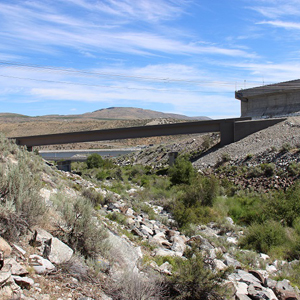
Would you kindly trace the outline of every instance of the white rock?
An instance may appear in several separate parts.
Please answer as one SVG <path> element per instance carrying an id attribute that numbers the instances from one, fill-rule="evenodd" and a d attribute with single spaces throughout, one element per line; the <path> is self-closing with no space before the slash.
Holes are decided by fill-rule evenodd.
<path id="1" fill-rule="evenodd" d="M 229 224 L 234 225 L 234 222 L 232 218 L 231 217 L 227 217 L 225 218 L 226 220 Z"/>
<path id="2" fill-rule="evenodd" d="M 155 236 L 149 238 L 149 244 L 152 245 L 160 246 L 171 247 L 172 244 L 167 240 L 165 234 L 162 232 L 158 232 L 158 233 L 154 235 Z"/>
<path id="3" fill-rule="evenodd" d="M 15 244 L 13 244 L 13 248 L 19 253 L 24 256 L 26 253 L 26 251 L 19 246 Z"/>
<path id="4" fill-rule="evenodd" d="M 261 253 L 260 254 L 260 258 L 261 258 L 266 261 L 267 260 L 271 259 L 270 258 L 267 254 Z"/>
<path id="5" fill-rule="evenodd" d="M 176 256 L 181 257 L 182 255 L 182 253 L 181 252 L 177 252 L 166 249 L 161 248 L 158 248 L 154 249 L 154 250 L 152 254 L 154 256 Z"/>
<path id="6" fill-rule="evenodd" d="M 45 245 L 45 241 L 47 241 L 51 239 L 51 245 L 50 252 L 47 257 L 52 263 L 59 264 L 66 262 L 70 260 L 73 254 L 73 250 L 68 246 L 64 243 L 46 231 L 42 229 L 39 228 L 35 230 L 37 231 L 36 241 L 41 243 L 42 245 L 42 249 L 44 249 Z"/>
<path id="7" fill-rule="evenodd" d="M 34 269 L 36 273 L 40 274 L 44 274 L 51 271 L 55 269 L 55 266 L 48 260 L 38 255 L 31 255 L 30 254 L 28 263 Z"/>
<path id="8" fill-rule="evenodd" d="M 0 238 L 0 251 L 2 251 L 4 255 L 4 257 L 9 257 L 12 251 L 12 249 L 10 245 L 8 244 L 6 240 L 1 237 Z"/>
<path id="9" fill-rule="evenodd" d="M 223 270 L 227 268 L 227 267 L 222 261 L 218 259 L 214 259 L 213 261 L 214 263 L 215 269 L 219 270 Z"/>
<path id="10" fill-rule="evenodd" d="M 234 284 L 234 285 L 236 289 L 236 294 L 243 294 L 247 295 L 248 293 L 248 285 L 246 283 L 242 282 L 237 282 L 235 283 Z"/>
<path id="11" fill-rule="evenodd" d="M 266 271 L 269 273 L 273 273 L 277 272 L 277 268 L 273 265 L 267 265 L 266 267 Z"/>
<path id="12" fill-rule="evenodd" d="M 227 242 L 237 245 L 238 243 L 238 239 L 235 237 L 227 237 L 226 241 L 227 239 Z"/>
<path id="13" fill-rule="evenodd" d="M 161 272 L 168 275 L 172 275 L 172 264 L 171 266 L 169 262 L 166 262 L 162 264 L 159 268 L 160 272 Z"/>
<path id="14" fill-rule="evenodd" d="M 141 229 L 139 229 L 143 232 L 144 231 L 150 235 L 152 236 L 154 234 L 152 230 L 147 226 L 145 225 L 141 225 Z"/>
<path id="15" fill-rule="evenodd" d="M 10 270 L 12 275 L 23 275 L 28 274 L 28 272 L 22 265 L 15 261 L 15 259 L 11 258 L 9 258 L 4 261 L 4 266 L 11 266 Z"/>
<path id="16" fill-rule="evenodd" d="M 134 213 L 133 209 L 129 208 L 128 208 L 126 212 L 126 215 L 129 216 L 133 216 L 134 214 Z"/>

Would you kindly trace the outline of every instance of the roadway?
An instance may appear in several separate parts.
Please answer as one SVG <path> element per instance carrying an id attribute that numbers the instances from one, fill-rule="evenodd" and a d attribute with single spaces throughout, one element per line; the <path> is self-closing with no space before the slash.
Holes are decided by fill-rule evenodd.
<path id="1" fill-rule="evenodd" d="M 77 150 L 41 150 L 39 151 L 39 155 L 45 159 L 51 161 L 67 160 L 80 161 L 85 161 L 89 155 L 96 153 L 100 155 L 105 158 L 106 157 L 117 157 L 121 155 L 125 155 L 130 153 L 137 152 L 141 150 L 141 148 L 134 147 L 136 148 L 114 149 L 99 149 Z"/>

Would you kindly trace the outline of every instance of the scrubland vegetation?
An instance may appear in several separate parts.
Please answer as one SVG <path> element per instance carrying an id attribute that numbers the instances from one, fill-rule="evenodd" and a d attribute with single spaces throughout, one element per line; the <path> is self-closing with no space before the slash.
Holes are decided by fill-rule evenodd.
<path id="1" fill-rule="evenodd" d="M 213 175 L 201 175 L 194 170 L 188 158 L 183 156 L 178 158 L 173 166 L 168 169 L 157 170 L 139 165 L 125 167 L 121 168 L 117 166 L 106 168 L 107 161 L 102 163 L 102 172 L 107 172 L 107 178 L 113 178 L 115 182 L 111 188 L 118 186 L 118 192 L 125 194 L 129 182 L 143 187 L 138 196 L 139 204 L 135 204 L 146 210 L 143 201 L 150 200 L 171 212 L 180 230 L 190 236 L 197 233 L 194 225 L 205 224 L 213 221 L 226 226 L 225 218 L 229 216 L 242 228 L 245 234 L 239 243 L 241 248 L 254 250 L 268 254 L 274 259 L 281 259 L 291 261 L 300 258 L 300 251 L 298 246 L 300 242 L 300 184 L 296 181 L 294 185 L 285 190 L 276 190 L 255 192 L 250 189 L 242 190 L 225 179 L 220 180 Z M 229 160 L 224 158 L 219 167 L 219 172 L 229 172 L 243 173 L 246 178 L 261 176 L 269 177 L 283 174 L 276 172 L 274 164 L 262 164 L 256 167 L 234 166 L 224 167 L 224 163 Z M 77 163 L 72 167 L 86 176 L 93 178 L 94 168 L 87 168 L 85 163 Z M 292 163 L 288 167 L 289 174 L 294 176 L 299 174 L 298 164 Z M 149 213 L 154 219 L 156 214 Z M 93 179 L 97 180 L 97 176 Z"/>
<path id="2" fill-rule="evenodd" d="M 298 246 L 300 242 L 300 184 L 296 183 L 286 190 L 276 190 L 256 192 L 249 190 L 243 190 L 226 180 L 220 180 L 214 175 L 204 175 L 196 172 L 188 157 L 180 156 L 172 167 L 163 169 L 155 169 L 148 166 L 136 165 L 120 167 L 111 160 L 103 159 L 98 154 L 92 154 L 84 163 L 73 163 L 72 170 L 96 184 L 120 195 L 126 198 L 131 187 L 137 187 L 136 196 L 131 204 L 135 211 L 142 211 L 148 214 L 150 219 L 160 218 L 144 201 L 151 202 L 164 207 L 167 211 L 171 212 L 180 231 L 189 236 L 197 234 L 197 225 L 214 221 L 227 227 L 225 217 L 231 217 L 246 233 L 240 241 L 240 247 L 266 253 L 273 257 L 288 260 L 300 259 L 300 251 Z M 105 197 L 90 189 L 77 186 L 71 186 L 81 195 L 74 198 L 59 192 L 52 202 L 52 208 L 42 201 L 39 192 L 45 182 L 41 180 L 43 172 L 56 179 L 56 171 L 46 166 L 39 157 L 21 149 L 1 136 L 0 145 L 0 235 L 10 241 L 16 240 L 35 224 L 42 224 L 49 214 L 49 210 L 55 208 L 60 217 L 55 229 L 56 235 L 86 259 L 95 259 L 97 254 L 108 255 L 108 246 L 104 241 L 107 234 L 97 215 L 97 210 L 102 206 L 113 201 L 109 193 Z M 191 248 L 185 255 L 187 259 L 169 259 L 175 273 L 158 286 L 159 291 L 172 299 L 217 299 L 224 294 L 220 283 L 228 271 L 213 272 L 204 266 L 204 259 L 197 249 Z M 243 172 L 247 176 L 274 176 L 277 172 L 272 164 L 265 164 L 255 168 L 235 167 L 235 172 Z M 112 213 L 108 218 L 121 224 L 125 221 L 116 213 Z M 299 165 L 291 164 L 288 171 L 294 175 L 299 174 Z M 294 284 L 300 284 L 300 281 L 295 271 L 289 275 Z M 228 161 L 229 157 L 224 157 L 220 167 Z M 295 270 L 299 269 L 299 265 L 295 265 Z M 119 290 L 125 292 L 125 286 Z M 225 175 L 227 170 L 223 166 Z"/>

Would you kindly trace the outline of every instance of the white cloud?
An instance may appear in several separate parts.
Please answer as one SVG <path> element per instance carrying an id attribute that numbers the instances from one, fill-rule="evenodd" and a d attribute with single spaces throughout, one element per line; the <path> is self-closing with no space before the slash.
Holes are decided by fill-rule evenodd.
<path id="1" fill-rule="evenodd" d="M 248 79 L 246 83 L 248 88 L 255 86 L 263 85 L 263 79 L 265 84 L 277 83 L 279 82 L 292 80 L 299 79 L 299 75 L 300 63 L 298 62 L 294 62 L 292 63 L 233 63 L 228 66 L 237 68 L 244 71 L 244 72 L 248 72 Z M 238 89 L 243 88 L 243 83 L 239 83 Z"/>
<path id="2" fill-rule="evenodd" d="M 95 1 L 75 0 L 70 0 L 66 2 L 70 2 L 88 10 L 93 11 L 100 11 L 108 14 L 126 17 L 126 18 L 130 17 L 135 19 L 139 19 L 145 21 L 149 21 L 151 22 L 156 21 L 176 18 L 183 13 L 186 6 L 190 1 L 175 0 L 171 1 L 165 0 L 112 0 Z"/>
<path id="3" fill-rule="evenodd" d="M 271 25 L 275 27 L 279 27 L 287 29 L 300 29 L 300 23 L 294 22 L 275 21 L 262 21 L 264 22 L 259 22 L 256 24 L 264 24 Z"/>
<path id="4" fill-rule="evenodd" d="M 108 27 L 106 21 L 102 22 L 100 16 L 97 22 L 88 19 L 83 16 L 76 18 L 76 16 L 71 17 L 60 12 L 50 13 L 40 10 L 31 10 L 27 7 L 19 5 L 18 7 L 6 4 L 0 4 L 0 16 L 2 16 L 2 31 L 0 35 L 14 50 L 18 47 L 25 49 L 32 50 L 46 49 L 43 51 L 57 51 L 63 47 L 82 50 L 83 49 L 91 55 L 105 51 L 110 51 L 143 55 L 199 55 L 206 54 L 228 56 L 254 58 L 256 55 L 240 49 L 230 48 L 216 46 L 208 46 L 204 44 L 196 44 L 190 39 L 175 35 L 171 38 L 162 34 L 159 34 L 150 28 L 140 31 L 125 26 L 121 28 L 117 25 L 119 21 L 113 19 Z M 133 11 L 128 14 L 136 16 L 144 14 L 140 12 L 152 14 L 165 14 L 170 8 L 170 14 L 179 7 L 182 1 L 175 1 L 178 5 L 172 10 L 171 5 L 174 1 L 151 1 L 145 0 L 137 1 L 137 7 L 133 8 L 129 5 L 129 1 L 115 1 L 111 0 L 106 2 L 120 11 Z M 91 5 L 87 2 L 76 0 L 83 5 Z M 160 2 L 161 8 L 157 9 Z"/>

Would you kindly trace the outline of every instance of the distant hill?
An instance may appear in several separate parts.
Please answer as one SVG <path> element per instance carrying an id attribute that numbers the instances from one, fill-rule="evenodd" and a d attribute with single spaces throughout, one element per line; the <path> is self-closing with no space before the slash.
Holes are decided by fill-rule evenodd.
<path id="1" fill-rule="evenodd" d="M 87 119 L 110 120 L 136 120 L 157 119 L 161 118 L 166 119 L 191 120 L 209 120 L 210 118 L 204 116 L 194 117 L 190 117 L 183 115 L 179 114 L 167 113 L 145 109 L 129 107 L 110 107 L 110 108 L 95 110 L 97 111 L 82 114 L 74 115 L 48 115 L 32 117 L 20 114 L 8 113 L 0 113 L 0 121 L 12 121 L 18 119 L 21 121 L 24 119 L 31 120 L 44 120 L 75 119 Z"/>
<path id="2" fill-rule="evenodd" d="M 204 116 L 194 117 L 190 117 L 180 114 L 166 113 L 145 109 L 129 107 L 111 107 L 109 108 L 97 110 L 91 113 L 86 113 L 81 116 L 85 118 L 108 119 L 147 119 L 168 118 L 184 120 L 209 120 L 210 118 Z"/>

